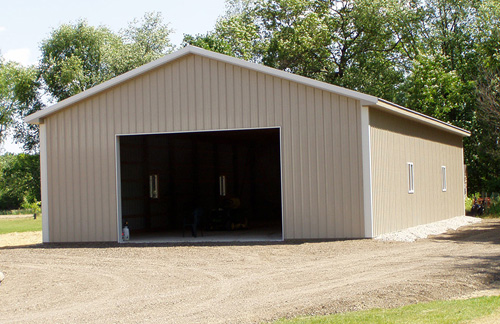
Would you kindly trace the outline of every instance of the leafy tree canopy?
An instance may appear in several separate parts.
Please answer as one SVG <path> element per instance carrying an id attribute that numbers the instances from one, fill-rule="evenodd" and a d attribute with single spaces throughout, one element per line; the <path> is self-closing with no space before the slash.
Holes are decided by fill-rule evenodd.
<path id="1" fill-rule="evenodd" d="M 135 20 L 129 24 L 128 28 L 122 30 L 117 34 L 104 26 L 95 27 L 89 25 L 84 19 L 74 24 L 65 24 L 54 30 L 49 38 L 43 41 L 41 46 L 42 56 L 40 63 L 40 75 L 50 95 L 57 101 L 62 100 L 92 87 L 109 79 L 160 57 L 172 50 L 172 46 L 169 41 L 170 30 L 167 24 L 164 24 L 160 13 L 148 13 L 140 20 Z"/>

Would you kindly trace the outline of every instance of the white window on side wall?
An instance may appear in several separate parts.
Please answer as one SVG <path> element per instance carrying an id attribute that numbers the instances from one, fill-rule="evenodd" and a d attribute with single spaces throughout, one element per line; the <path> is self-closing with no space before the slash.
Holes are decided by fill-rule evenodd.
<path id="1" fill-rule="evenodd" d="M 445 192 L 447 191 L 447 187 L 446 174 L 446 166 L 441 166 L 441 173 L 442 191 Z"/>
<path id="2" fill-rule="evenodd" d="M 414 192 L 414 166 L 412 162 L 408 162 L 407 165 L 407 169 L 408 187 L 408 192 L 409 194 L 413 194 Z"/>

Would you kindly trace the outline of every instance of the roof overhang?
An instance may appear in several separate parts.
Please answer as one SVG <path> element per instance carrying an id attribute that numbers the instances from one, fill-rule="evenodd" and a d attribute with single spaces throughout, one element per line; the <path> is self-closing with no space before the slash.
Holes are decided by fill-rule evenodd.
<path id="1" fill-rule="evenodd" d="M 468 137 L 472 134 L 470 132 L 461 128 L 437 119 L 404 107 L 388 101 L 382 99 L 378 99 L 378 102 L 374 105 L 367 105 L 370 107 L 377 108 L 389 113 L 408 119 L 416 121 L 438 129 L 464 137 Z"/>
<path id="2" fill-rule="evenodd" d="M 362 105 L 373 105 L 378 102 L 378 98 L 352 90 L 308 78 L 259 64 L 249 62 L 223 54 L 217 53 L 194 46 L 186 46 L 186 47 L 147 64 L 125 73 L 82 92 L 28 116 L 24 119 L 26 123 L 37 124 L 43 123 L 43 119 L 58 111 L 85 99 L 98 94 L 118 85 L 157 68 L 163 65 L 187 55 L 193 54 L 223 62 L 244 68 L 274 76 L 308 86 L 327 91 L 355 99 L 360 101 Z"/>

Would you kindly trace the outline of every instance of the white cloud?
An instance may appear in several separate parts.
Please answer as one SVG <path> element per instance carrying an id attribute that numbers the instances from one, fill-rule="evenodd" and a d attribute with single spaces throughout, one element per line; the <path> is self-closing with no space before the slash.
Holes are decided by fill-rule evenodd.
<path id="1" fill-rule="evenodd" d="M 19 63 L 25 66 L 27 66 L 36 63 L 31 60 L 31 50 L 28 48 L 22 48 L 18 49 L 8 50 L 3 56 L 5 60 L 10 61 L 14 61 Z"/>
<path id="2" fill-rule="evenodd" d="M 0 32 L 6 31 L 8 29 L 6 27 L 2 26 L 0 26 Z"/>

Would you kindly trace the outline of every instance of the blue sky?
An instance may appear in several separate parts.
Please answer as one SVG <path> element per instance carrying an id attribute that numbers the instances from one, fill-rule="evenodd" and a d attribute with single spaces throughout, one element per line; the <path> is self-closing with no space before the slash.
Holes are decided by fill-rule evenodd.
<path id="1" fill-rule="evenodd" d="M 173 45 L 180 45 L 184 34 L 198 34 L 212 30 L 218 17 L 225 12 L 225 0 L 102 0 L 98 1 L 94 0 L 75 1 L 69 0 L 1 0 L 0 21 L 0 53 L 5 59 L 16 61 L 22 64 L 36 64 L 40 56 L 39 47 L 41 41 L 49 37 L 52 30 L 64 23 L 74 22 L 81 18 L 86 19 L 92 25 L 105 25 L 116 31 L 127 26 L 134 18 L 141 18 L 145 12 L 158 11 L 162 13 L 165 22 L 169 23 L 173 33 L 171 37 Z M 19 151 L 13 146 L 7 143 L 3 147 L 8 151 Z"/>

